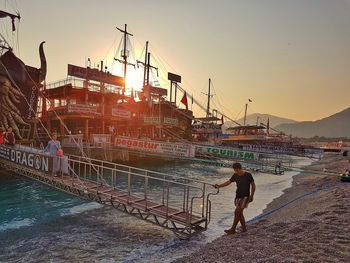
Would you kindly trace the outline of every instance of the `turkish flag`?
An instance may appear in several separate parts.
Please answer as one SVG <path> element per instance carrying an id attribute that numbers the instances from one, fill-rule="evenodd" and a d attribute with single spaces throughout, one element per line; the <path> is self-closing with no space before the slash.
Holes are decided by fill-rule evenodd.
<path id="1" fill-rule="evenodd" d="M 185 91 L 183 98 L 182 96 L 181 103 L 182 103 L 186 106 L 186 110 L 188 110 L 188 106 L 187 95 Z"/>

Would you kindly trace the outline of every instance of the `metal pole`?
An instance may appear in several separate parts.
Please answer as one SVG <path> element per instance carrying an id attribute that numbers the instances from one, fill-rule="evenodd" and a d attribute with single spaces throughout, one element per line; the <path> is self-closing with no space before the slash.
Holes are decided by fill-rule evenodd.
<path id="1" fill-rule="evenodd" d="M 145 184 L 144 188 L 145 194 L 144 192 L 145 200 L 145 207 L 147 211 L 147 200 L 148 186 L 148 178 L 147 173 L 146 171 L 145 180 Z"/>
<path id="2" fill-rule="evenodd" d="M 146 67 L 147 63 L 148 49 L 148 41 L 146 41 L 145 54 L 144 70 L 143 82 L 143 86 L 146 86 L 147 84 L 147 79 L 146 81 L 147 73 L 147 65 Z"/>
<path id="3" fill-rule="evenodd" d="M 162 204 L 164 205 L 165 191 L 165 174 L 163 177 L 163 185 L 162 189 L 163 187 L 162 196 Z"/>
<path id="4" fill-rule="evenodd" d="M 211 80 L 209 77 L 209 85 L 208 92 L 207 96 L 208 94 L 207 109 L 207 117 L 209 117 L 210 113 L 210 99 L 211 93 L 210 95 L 211 89 Z"/>
<path id="5" fill-rule="evenodd" d="M 246 120 L 247 108 L 248 104 L 246 102 L 245 106 L 245 110 L 244 121 L 244 127 L 246 124 Z"/>
<path id="6" fill-rule="evenodd" d="M 127 34 L 127 24 L 125 24 L 124 35 L 124 48 L 123 52 L 124 66 L 124 86 L 122 91 L 122 95 L 124 99 L 124 95 L 126 87 L 126 78 L 127 62 L 126 48 Z"/>
<path id="7" fill-rule="evenodd" d="M 174 100 L 176 106 L 177 94 L 177 82 L 175 82 L 175 91 Z"/>
<path id="8" fill-rule="evenodd" d="M 147 67 L 147 71 L 146 80 L 146 85 L 149 85 L 149 78 L 150 64 L 150 53 L 148 53 L 147 56 L 147 65 L 146 63 Z"/>
<path id="9" fill-rule="evenodd" d="M 131 192 L 131 168 L 129 168 L 128 179 L 128 196 L 127 201 L 129 204 L 129 200 Z"/>

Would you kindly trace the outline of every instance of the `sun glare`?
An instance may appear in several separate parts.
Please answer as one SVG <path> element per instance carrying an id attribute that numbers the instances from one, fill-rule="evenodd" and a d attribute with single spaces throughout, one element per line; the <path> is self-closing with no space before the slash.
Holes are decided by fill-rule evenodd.
<path id="1" fill-rule="evenodd" d="M 139 70 L 130 69 L 127 71 L 126 80 L 126 88 L 128 89 L 132 89 L 136 90 L 141 91 L 143 83 L 143 72 Z"/>

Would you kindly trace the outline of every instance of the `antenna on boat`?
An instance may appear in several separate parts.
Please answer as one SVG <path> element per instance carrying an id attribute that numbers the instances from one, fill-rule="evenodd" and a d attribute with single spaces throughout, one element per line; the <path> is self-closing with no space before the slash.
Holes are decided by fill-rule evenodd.
<path id="1" fill-rule="evenodd" d="M 128 32 L 127 31 L 127 24 L 125 24 L 124 29 L 124 30 L 117 27 L 116 28 L 121 32 L 124 34 L 123 37 L 123 49 L 121 57 L 124 59 L 122 60 L 121 60 L 114 58 L 117 61 L 123 64 L 124 64 L 124 80 L 122 92 L 122 96 L 124 97 L 124 95 L 126 87 L 126 76 L 127 66 L 130 65 L 134 66 L 135 68 L 135 64 L 130 63 L 129 64 L 127 60 L 129 55 L 127 49 L 126 51 L 127 39 L 128 35 L 132 36 L 134 35 Z"/>
<path id="2" fill-rule="evenodd" d="M 207 95 L 207 116 L 205 117 L 209 117 L 211 115 L 210 112 L 210 100 L 214 95 L 215 94 L 211 94 L 211 78 L 209 78 L 209 82 L 208 93 L 204 93 L 202 94 Z"/>
<path id="3" fill-rule="evenodd" d="M 252 101 L 251 99 L 248 99 L 248 103 L 245 104 L 245 109 L 244 122 L 243 126 L 247 125 L 246 124 L 247 109 L 248 105 L 249 102 L 253 102 Z"/>

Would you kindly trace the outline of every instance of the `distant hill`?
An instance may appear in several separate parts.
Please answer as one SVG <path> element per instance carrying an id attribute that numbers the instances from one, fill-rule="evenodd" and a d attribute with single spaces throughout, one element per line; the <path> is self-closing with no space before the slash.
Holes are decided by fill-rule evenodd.
<path id="1" fill-rule="evenodd" d="M 307 121 L 295 123 L 291 123 L 281 124 L 276 127 L 276 129 L 284 132 L 291 135 L 299 137 L 310 138 L 315 136 L 334 137 L 350 137 L 350 107 L 340 112 L 325 118 L 315 121 Z"/>
<path id="2" fill-rule="evenodd" d="M 255 125 L 257 121 L 257 117 L 259 117 L 259 124 L 262 123 L 267 124 L 267 121 L 269 117 L 270 128 L 271 127 L 273 128 L 283 123 L 296 123 L 296 121 L 295 120 L 279 117 L 273 115 L 265 114 L 256 113 L 248 115 L 247 116 L 246 125 Z M 228 121 L 228 122 L 224 124 L 224 128 L 226 128 L 232 126 L 237 126 L 231 122 Z M 236 121 L 242 125 L 243 125 L 244 121 L 244 118 L 242 118 L 238 120 Z"/>

